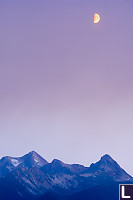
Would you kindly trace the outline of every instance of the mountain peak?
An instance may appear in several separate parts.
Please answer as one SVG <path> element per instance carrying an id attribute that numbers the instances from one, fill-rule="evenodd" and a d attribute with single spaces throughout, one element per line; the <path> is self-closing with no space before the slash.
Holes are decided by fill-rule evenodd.
<path id="1" fill-rule="evenodd" d="M 53 165 L 62 165 L 60 166 L 65 165 L 63 162 L 57 159 L 54 159 L 52 162 Z"/>
<path id="2" fill-rule="evenodd" d="M 100 160 L 102 162 L 108 161 L 109 162 L 115 162 L 115 160 L 113 160 L 113 158 L 108 154 L 106 154 L 102 156 Z"/>
<path id="3" fill-rule="evenodd" d="M 38 153 L 33 150 L 34 151 L 31 151 L 25 155 L 35 156 L 33 155 L 40 155 Z"/>
<path id="4" fill-rule="evenodd" d="M 114 160 L 113 159 L 109 154 L 104 154 L 106 155 L 103 155 L 99 161 L 94 164 L 94 163 L 90 166 L 93 170 L 93 168 L 98 168 L 104 171 L 108 171 L 120 168 L 120 167 L 116 161 Z"/>
<path id="5" fill-rule="evenodd" d="M 106 159 L 112 159 L 112 157 L 108 154 L 103 155 L 101 158 Z"/>
<path id="6" fill-rule="evenodd" d="M 110 155 L 106 154 L 104 155 L 103 155 L 99 161 L 95 163 L 91 164 L 90 169 L 91 172 L 95 174 L 96 173 L 98 175 L 104 175 L 105 173 L 107 174 L 115 180 L 118 181 L 118 180 L 121 181 L 127 180 L 131 178 L 131 176 L 124 171 L 114 159 L 113 161 L 113 159 Z"/>
<path id="7" fill-rule="evenodd" d="M 34 151 L 32 151 L 22 157 L 21 158 L 25 160 L 25 162 L 28 167 L 32 167 L 36 166 L 40 167 L 46 165 L 44 164 L 48 164 L 48 162 L 42 157 L 37 153 Z"/>
<path id="8" fill-rule="evenodd" d="M 31 151 L 30 150 L 29 154 L 33 154 L 37 152 L 33 151 L 35 150 Z"/>

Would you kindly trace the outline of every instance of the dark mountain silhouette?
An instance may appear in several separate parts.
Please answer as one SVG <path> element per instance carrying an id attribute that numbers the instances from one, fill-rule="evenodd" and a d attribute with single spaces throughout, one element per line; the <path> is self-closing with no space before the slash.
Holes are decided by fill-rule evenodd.
<path id="1" fill-rule="evenodd" d="M 71 195 L 67 195 L 61 196 L 60 194 L 51 192 L 46 193 L 38 198 L 38 200 L 118 200 L 119 198 L 119 184 L 117 183 L 112 183 L 114 184 L 102 185 L 96 186 L 80 192 L 75 193 Z"/>
<path id="2" fill-rule="evenodd" d="M 70 200 L 85 199 L 97 200 L 95 199 L 104 200 L 106 196 L 106 200 L 116 200 L 118 195 L 118 184 L 121 182 L 131 182 L 133 181 L 132 177 L 119 166 L 117 162 L 112 159 L 110 155 L 103 155 L 99 161 L 90 165 L 90 167 L 84 167 L 83 165 L 75 164 L 66 164 L 59 160 L 55 159 L 49 164 L 47 161 L 34 151 L 33 151 L 21 157 L 5 157 L 0 160 L 0 172 L 1 176 L 0 181 L 0 200 L 17 200 L 15 199 L 22 200 L 55 200 Z M 104 197 L 102 196 L 104 192 Z M 110 195 L 110 198 L 107 197 Z"/>

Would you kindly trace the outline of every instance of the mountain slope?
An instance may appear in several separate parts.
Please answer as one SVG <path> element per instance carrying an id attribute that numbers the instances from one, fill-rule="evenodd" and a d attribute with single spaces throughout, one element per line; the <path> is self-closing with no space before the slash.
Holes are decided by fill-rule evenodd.
<path id="1" fill-rule="evenodd" d="M 4 176 L 8 174 L 14 170 L 21 167 L 30 168 L 34 167 L 38 167 L 38 168 L 43 166 L 47 164 L 48 164 L 48 162 L 38 154 L 34 151 L 33 151 L 21 157 L 12 157 L 8 156 L 4 157 L 0 160 L 0 177 Z"/>
<path id="2" fill-rule="evenodd" d="M 85 170 L 89 169 L 88 168 L 83 166 L 84 165 L 74 164 L 66 164 L 59 160 L 55 159 L 50 163 L 41 168 L 43 172 L 44 171 L 45 173 L 52 174 L 58 173 L 71 174 L 79 174 L 85 172 Z"/>
<path id="3" fill-rule="evenodd" d="M 100 160 L 94 164 L 91 164 L 91 165 L 88 171 L 94 174 L 95 175 L 101 175 L 105 177 L 107 176 L 109 179 L 109 177 L 114 180 L 117 181 L 125 181 L 131 179 L 131 176 L 124 170 L 120 167 L 118 163 L 114 160 L 107 154 L 103 155 L 105 156 L 102 156 Z"/>
<path id="4" fill-rule="evenodd" d="M 24 156 L 16 158 L 12 157 L 5 157 L 0 160 L 0 165 L 5 172 L 4 176 L 0 180 L 0 198 L 1 199 L 7 200 L 8 198 L 6 190 L 9 190 L 11 194 L 11 200 L 17 198 L 21 200 L 30 200 L 38 198 L 47 200 L 52 198 L 55 199 L 70 199 L 74 200 L 78 199 L 88 199 L 88 193 L 91 200 L 95 197 L 94 199 L 99 197 L 99 200 L 103 200 L 104 199 L 100 192 L 99 188 L 101 188 L 101 191 L 107 190 L 109 192 L 112 190 L 114 185 L 118 185 L 119 181 L 132 181 L 132 177 L 128 174 L 120 167 L 116 161 L 115 161 L 107 154 L 101 157 L 99 161 L 90 165 L 90 167 L 84 167 L 83 165 L 73 164 L 66 164 L 59 160 L 55 159 L 50 163 L 49 163 L 38 154 L 33 151 Z M 115 200 L 115 197 L 112 197 L 112 200 Z M 8 172 L 5 170 L 10 169 Z M 106 193 L 107 198 L 108 193 Z"/>

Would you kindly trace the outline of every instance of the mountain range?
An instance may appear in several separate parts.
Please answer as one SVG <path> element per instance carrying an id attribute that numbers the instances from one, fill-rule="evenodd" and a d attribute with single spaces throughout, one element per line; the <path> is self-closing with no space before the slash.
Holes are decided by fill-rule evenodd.
<path id="1" fill-rule="evenodd" d="M 76 164 L 66 164 L 59 160 L 55 159 L 50 163 L 48 162 L 36 152 L 33 151 L 21 157 L 12 157 L 8 156 L 4 157 L 0 160 L 0 200 L 76 200 L 80 199 L 85 200 L 97 200 L 95 199 L 104 200 L 114 200 L 118 199 L 119 185 L 121 183 L 133 183 L 133 178 L 123 169 L 119 165 L 116 161 L 112 159 L 110 155 L 107 154 L 101 157 L 99 161 L 90 165 L 90 167 L 86 167 L 82 165 Z"/>

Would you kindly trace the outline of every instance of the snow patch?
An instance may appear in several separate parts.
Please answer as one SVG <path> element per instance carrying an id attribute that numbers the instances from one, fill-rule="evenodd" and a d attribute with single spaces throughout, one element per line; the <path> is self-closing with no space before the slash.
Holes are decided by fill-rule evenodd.
<path id="1" fill-rule="evenodd" d="M 38 160 L 34 159 L 34 160 L 38 165 L 42 166 L 39 162 Z"/>
<path id="2" fill-rule="evenodd" d="M 16 159 L 11 159 L 12 164 L 16 167 L 21 163 L 22 162 L 20 162 Z"/>

